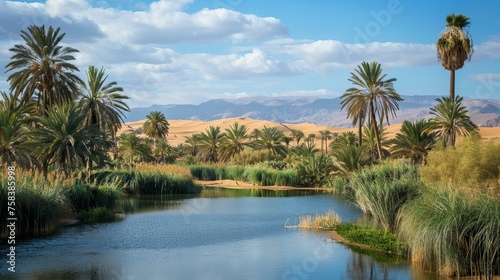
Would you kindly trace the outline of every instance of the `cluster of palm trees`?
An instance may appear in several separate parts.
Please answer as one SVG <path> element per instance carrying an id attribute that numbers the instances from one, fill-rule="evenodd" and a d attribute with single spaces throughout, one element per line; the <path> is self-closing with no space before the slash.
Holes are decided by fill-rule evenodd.
<path id="1" fill-rule="evenodd" d="M 0 102 L 0 156 L 2 165 L 11 165 L 15 163 L 27 169 L 39 170 L 46 176 L 49 169 L 63 172 L 67 175 L 75 169 L 84 167 L 91 169 L 93 164 L 102 164 L 110 158 L 109 151 L 116 148 L 116 135 L 123 121 L 123 111 L 130 111 L 125 101 L 128 97 L 123 94 L 123 88 L 119 87 L 116 82 L 108 82 L 105 70 L 89 66 L 86 71 L 87 81 L 83 81 L 75 74 L 80 70 L 72 63 L 78 50 L 60 45 L 65 35 L 59 28 L 32 25 L 20 32 L 25 44 L 17 44 L 9 50 L 13 53 L 10 63 L 6 65 L 10 87 L 10 93 L 1 92 L 2 98 Z"/>

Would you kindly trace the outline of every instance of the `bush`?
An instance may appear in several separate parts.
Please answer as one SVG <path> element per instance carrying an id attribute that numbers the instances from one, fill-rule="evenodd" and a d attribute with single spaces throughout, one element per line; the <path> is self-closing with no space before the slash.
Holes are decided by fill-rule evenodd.
<path id="1" fill-rule="evenodd" d="M 427 165 L 421 168 L 421 176 L 423 181 L 429 184 L 444 186 L 452 186 L 470 190 L 479 190 L 483 193 L 487 193 L 489 187 L 496 186 L 498 189 L 498 184 L 500 172 L 500 143 L 496 143 L 491 140 L 481 140 L 478 135 L 466 137 L 453 148 L 453 147 L 435 149 L 429 153 L 427 160 Z"/>
<path id="2" fill-rule="evenodd" d="M 321 215 L 316 214 L 314 218 L 312 215 L 304 215 L 299 218 L 299 223 L 298 228 L 304 228 L 318 230 L 334 230 L 336 226 L 340 224 L 341 218 L 333 211 L 331 210 Z"/>
<path id="3" fill-rule="evenodd" d="M 313 155 L 301 158 L 297 165 L 297 172 L 299 179 L 299 184 L 306 187 L 324 187 L 332 176 L 331 173 L 333 172 L 334 168 L 333 162 L 331 157 L 322 153 L 321 155 Z"/>

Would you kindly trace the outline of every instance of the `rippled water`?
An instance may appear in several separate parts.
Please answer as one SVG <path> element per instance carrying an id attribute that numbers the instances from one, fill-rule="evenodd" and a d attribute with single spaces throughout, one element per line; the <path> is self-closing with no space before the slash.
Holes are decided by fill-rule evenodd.
<path id="1" fill-rule="evenodd" d="M 147 197 L 130 199 L 126 204 L 127 214 L 116 222 L 72 226 L 61 229 L 56 235 L 46 238 L 25 241 L 17 247 L 16 274 L 6 273 L 6 267 L 0 273 L 2 279 L 184 279 L 396 279 L 429 279 L 413 275 L 407 262 L 379 254 L 370 255 L 331 241 L 323 234 L 300 230 L 283 228 L 285 221 L 303 214 L 326 211 L 332 209 L 340 215 L 344 221 L 354 221 L 362 216 L 359 210 L 343 199 L 328 194 L 314 195 L 285 192 L 275 193 L 271 191 L 255 192 L 213 189 L 208 189 L 196 197 L 179 196 L 159 198 Z"/>

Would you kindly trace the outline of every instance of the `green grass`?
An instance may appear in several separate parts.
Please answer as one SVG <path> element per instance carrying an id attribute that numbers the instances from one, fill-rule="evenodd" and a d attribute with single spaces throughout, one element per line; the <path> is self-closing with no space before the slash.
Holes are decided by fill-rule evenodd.
<path id="1" fill-rule="evenodd" d="M 146 172 L 128 171 L 102 171 L 94 174 L 91 180 L 96 182 L 98 184 L 103 184 L 107 183 L 120 185 L 125 193 L 130 194 L 175 194 L 198 193 L 201 191 L 201 187 L 193 182 L 189 176 L 183 175 L 164 174 L 157 171 Z"/>
<path id="2" fill-rule="evenodd" d="M 16 224 L 16 237 L 21 238 L 25 237 L 40 236 L 51 234 L 59 227 L 61 218 L 70 215 L 71 211 L 71 204 L 67 199 L 62 189 L 54 186 L 45 180 L 34 181 L 32 177 L 25 177 L 16 179 L 15 200 L 15 211 L 17 219 Z M 0 216 L 3 221 L 7 221 L 8 215 L 7 207 L 8 199 L 8 186 L 6 178 L 0 180 Z M 0 232 L 0 236 L 7 236 L 7 228 L 2 226 L 2 232 Z"/>
<path id="3" fill-rule="evenodd" d="M 422 196 L 404 206 L 400 214 L 400 226 L 399 235 L 401 239 L 409 244 L 412 260 L 423 269 L 437 272 L 447 276 L 484 275 L 490 276 L 500 274 L 500 199 L 486 196 L 473 197 L 468 193 L 464 193 L 455 189 L 447 188 L 428 188 Z"/>
<path id="4" fill-rule="evenodd" d="M 335 229 L 337 233 L 346 239 L 351 242 L 365 245 L 369 246 L 373 248 L 379 249 L 398 254 L 402 254 L 405 250 L 404 244 L 399 242 L 396 235 L 391 233 L 384 230 L 377 229 L 373 227 L 365 225 L 360 225 L 349 223 L 343 223 L 336 226 Z"/>
<path id="5" fill-rule="evenodd" d="M 95 207 L 97 208 L 92 208 L 87 210 L 83 210 L 81 211 L 77 214 L 77 218 L 81 221 L 87 222 L 91 222 L 104 221 L 102 220 L 108 221 L 109 219 L 114 217 L 114 212 L 109 209 L 105 207 Z"/>
<path id="6" fill-rule="evenodd" d="M 400 209 L 408 202 L 415 198 L 423 187 L 423 184 L 419 178 L 417 167 L 404 165 L 380 165 L 370 169 L 365 169 L 360 172 L 355 173 L 349 182 L 356 202 L 360 209 L 366 214 L 373 217 L 375 221 L 388 231 L 395 232 L 397 228 L 397 216 Z"/>

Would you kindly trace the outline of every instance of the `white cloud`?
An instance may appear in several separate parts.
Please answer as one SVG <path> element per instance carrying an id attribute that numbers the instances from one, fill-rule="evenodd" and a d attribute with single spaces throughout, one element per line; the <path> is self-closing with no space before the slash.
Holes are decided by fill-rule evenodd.
<path id="1" fill-rule="evenodd" d="M 500 74 L 498 73 L 479 73 L 471 76 L 472 79 L 477 82 L 485 85 L 486 86 L 500 86 Z"/>
<path id="2" fill-rule="evenodd" d="M 320 40 L 309 43 L 285 45 L 283 51 L 292 56 L 296 56 L 298 66 L 316 71 L 320 73 L 327 74 L 334 70 L 343 69 L 352 69 L 363 61 L 370 61 L 375 60 L 390 67 L 399 67 L 422 66 L 435 64 L 436 60 L 434 45 L 418 44 L 412 44 L 389 42 L 382 43 L 378 42 L 374 42 L 367 44 L 346 44 L 339 41 L 331 40 Z"/>

